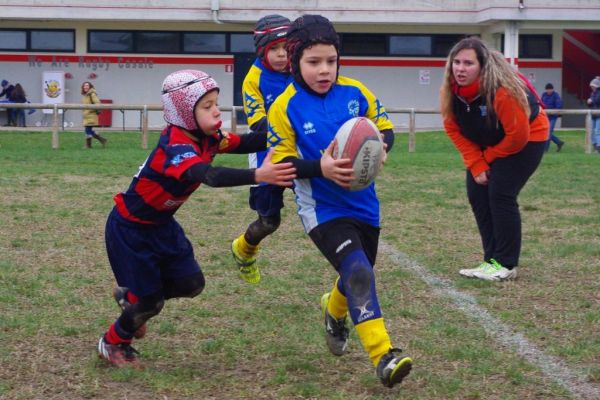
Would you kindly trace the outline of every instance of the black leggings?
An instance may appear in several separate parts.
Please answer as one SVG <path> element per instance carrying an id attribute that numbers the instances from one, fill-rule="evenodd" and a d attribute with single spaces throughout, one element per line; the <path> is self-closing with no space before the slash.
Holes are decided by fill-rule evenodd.
<path id="1" fill-rule="evenodd" d="M 165 300 L 184 297 L 192 298 L 201 293 L 205 285 L 205 280 L 201 271 L 194 275 L 180 279 L 175 280 L 171 280 L 164 282 L 162 290 L 147 296 L 140 297 L 137 303 L 125 308 L 118 320 L 118 324 L 123 331 L 124 336 L 128 337 L 132 337 L 134 332 L 150 319 L 160 313 L 164 305 Z"/>
<path id="2" fill-rule="evenodd" d="M 481 237 L 484 253 L 484 260 L 488 261 L 493 258 L 504 266 L 510 269 L 518 265 L 521 246 L 521 221 L 517 197 L 522 188 L 538 167 L 544 154 L 545 142 L 529 142 L 519 153 L 503 158 L 496 159 L 490 166 L 489 185 L 480 185 L 475 182 L 470 172 L 466 173 L 466 185 L 468 198 L 476 220 Z"/>

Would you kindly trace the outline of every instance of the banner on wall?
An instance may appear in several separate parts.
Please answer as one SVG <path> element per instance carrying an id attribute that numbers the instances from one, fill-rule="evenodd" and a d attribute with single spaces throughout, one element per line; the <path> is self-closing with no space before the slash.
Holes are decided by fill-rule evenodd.
<path id="1" fill-rule="evenodd" d="M 64 103 L 65 95 L 65 73 L 62 71 L 43 71 L 42 88 L 42 104 L 51 104 Z M 49 114 L 53 113 L 53 109 L 44 109 L 43 114 Z M 63 113 L 63 110 L 59 109 L 59 113 Z"/>

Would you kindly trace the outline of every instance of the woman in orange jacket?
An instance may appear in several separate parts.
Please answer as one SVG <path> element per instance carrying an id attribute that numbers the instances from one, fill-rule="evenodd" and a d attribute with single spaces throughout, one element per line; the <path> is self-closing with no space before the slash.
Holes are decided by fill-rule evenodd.
<path id="1" fill-rule="evenodd" d="M 521 245 L 521 222 L 517 199 L 518 194 L 540 163 L 548 136 L 548 119 L 533 88 L 505 59 L 499 52 L 488 48 L 480 38 L 471 37 L 462 40 L 453 47 L 447 59 L 444 82 L 441 88 L 441 109 L 445 130 L 462 157 L 467 170 L 466 179 L 467 194 L 480 232 L 484 253 L 483 261 L 477 268 L 459 270 L 462 276 L 494 281 L 516 278 Z"/>

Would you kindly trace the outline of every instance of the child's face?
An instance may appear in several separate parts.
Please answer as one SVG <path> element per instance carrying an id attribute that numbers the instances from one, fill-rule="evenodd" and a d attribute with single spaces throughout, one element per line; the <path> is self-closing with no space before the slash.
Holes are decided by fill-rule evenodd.
<path id="1" fill-rule="evenodd" d="M 335 82 L 337 75 L 337 59 L 338 55 L 335 47 L 330 44 L 316 44 L 303 50 L 299 64 L 301 75 L 308 87 L 317 93 L 322 94 L 327 93 Z"/>
<path id="2" fill-rule="evenodd" d="M 220 128 L 222 122 L 220 118 L 221 113 L 218 107 L 218 90 L 212 90 L 203 96 L 194 109 L 194 115 L 200 129 L 207 135 L 212 135 L 216 133 L 218 128 Z"/>
<path id="3" fill-rule="evenodd" d="M 280 42 L 270 47 L 266 55 L 268 63 L 275 71 L 281 72 L 285 71 L 288 63 L 287 57 L 287 53 L 285 49 L 285 42 Z"/>

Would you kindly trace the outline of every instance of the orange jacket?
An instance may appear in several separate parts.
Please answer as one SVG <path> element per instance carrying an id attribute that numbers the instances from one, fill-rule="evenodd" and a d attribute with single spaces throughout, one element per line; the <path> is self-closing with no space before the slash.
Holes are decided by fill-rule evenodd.
<path id="1" fill-rule="evenodd" d="M 498 120 L 502 125 L 505 133 L 504 137 L 498 144 L 483 149 L 477 144 L 471 141 L 462 135 L 458 124 L 453 117 L 443 119 L 446 132 L 462 156 L 464 164 L 474 177 L 485 171 L 490 169 L 490 165 L 495 159 L 506 157 L 521 151 L 528 142 L 543 142 L 548 139 L 549 131 L 549 123 L 546 113 L 541 108 L 536 118 L 530 123 L 527 114 L 512 96 L 501 86 L 496 93 L 493 106 Z"/>

